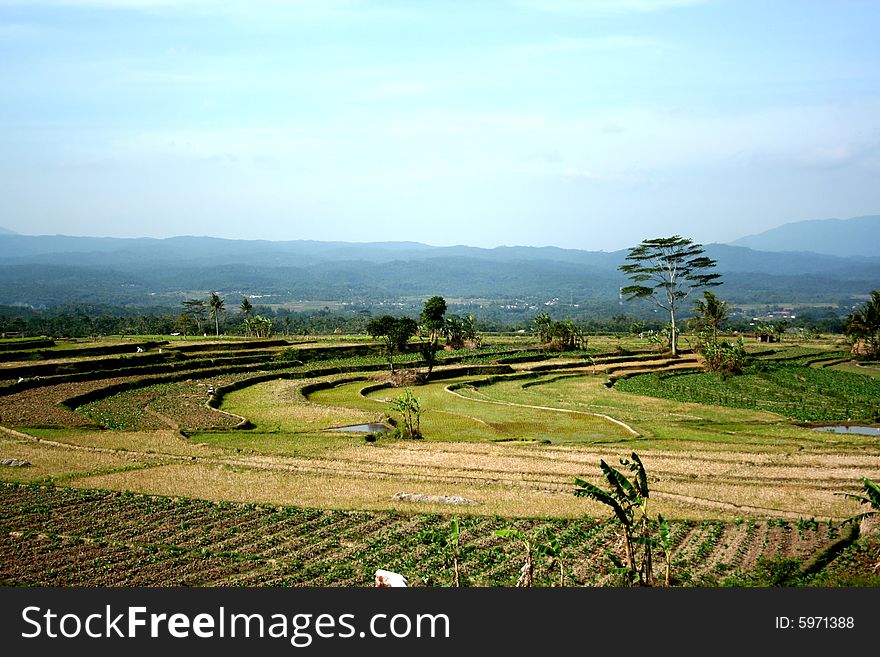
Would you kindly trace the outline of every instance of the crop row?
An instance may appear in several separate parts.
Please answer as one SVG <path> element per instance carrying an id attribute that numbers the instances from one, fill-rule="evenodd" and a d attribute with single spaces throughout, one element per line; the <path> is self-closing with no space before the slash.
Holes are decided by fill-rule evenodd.
<path id="1" fill-rule="evenodd" d="M 554 535 L 562 546 L 561 560 L 567 586 L 591 586 L 616 583 L 606 552 L 621 550 L 620 536 L 614 521 L 585 519 L 505 519 L 497 517 L 461 517 L 457 548 L 451 540 L 452 521 L 448 515 L 333 511 L 248 504 L 219 503 L 113 492 L 5 484 L 0 486 L 0 583 L 8 585 L 84 586 L 89 585 L 287 585 L 310 586 L 369 585 L 377 567 L 404 573 L 414 585 L 444 586 L 453 584 L 453 554 L 457 552 L 463 584 L 478 586 L 514 585 L 525 555 L 522 541 L 498 538 L 494 530 L 513 527 L 537 544 Z M 705 584 L 708 578 L 752 568 L 758 558 L 806 558 L 833 539 L 823 524 L 811 523 L 758 522 L 740 530 L 735 523 L 673 523 L 673 581 L 680 585 Z M 550 586 L 559 582 L 560 560 L 536 558 L 535 585 Z M 659 571 L 663 565 L 659 557 L 654 562 Z"/>
<path id="2" fill-rule="evenodd" d="M 156 384 L 126 391 L 82 405 L 76 410 L 98 423 L 111 429 L 128 430 L 150 430 L 168 427 L 169 422 L 183 429 L 218 429 L 234 427 L 238 420 L 209 409 L 206 405 L 208 398 L 207 387 L 204 382 L 184 381 Z"/>

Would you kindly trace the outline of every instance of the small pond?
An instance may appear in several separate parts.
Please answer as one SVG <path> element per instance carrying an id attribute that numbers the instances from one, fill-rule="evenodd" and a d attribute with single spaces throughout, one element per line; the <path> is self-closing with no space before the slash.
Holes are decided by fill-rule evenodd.
<path id="1" fill-rule="evenodd" d="M 367 423 L 363 424 L 359 424 L 326 429 L 325 431 L 346 432 L 381 433 L 387 432 L 392 429 L 388 425 L 381 423 Z"/>
<path id="2" fill-rule="evenodd" d="M 823 426 L 813 427 L 814 430 L 846 434 L 855 434 L 873 436 L 880 436 L 880 427 L 863 426 L 853 425 L 839 425 L 837 426 Z"/>

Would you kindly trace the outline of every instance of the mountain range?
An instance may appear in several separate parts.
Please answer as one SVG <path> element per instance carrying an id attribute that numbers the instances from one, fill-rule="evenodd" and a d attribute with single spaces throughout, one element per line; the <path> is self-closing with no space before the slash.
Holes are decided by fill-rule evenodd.
<path id="1" fill-rule="evenodd" d="M 809 220 L 785 224 L 758 234 L 748 236 L 735 240 L 730 244 L 766 251 L 789 251 L 812 252 L 843 257 L 858 256 L 880 256 L 880 215 L 853 217 L 845 220 L 837 219 Z"/>
<path id="2" fill-rule="evenodd" d="M 543 247 L 500 247 L 489 249 L 464 246 L 438 247 L 412 242 L 349 243 L 345 242 L 231 240 L 207 237 L 141 238 L 136 239 L 21 235 L 0 231 L 0 304 L 40 308 L 71 304 L 98 304 L 122 306 L 178 306 L 181 299 L 216 291 L 229 295 L 249 295 L 258 303 L 284 304 L 306 301 L 336 301 L 367 308 L 437 294 L 467 303 L 485 300 L 497 304 L 546 303 L 563 298 L 568 304 L 592 304 L 611 310 L 618 305 L 619 289 L 630 281 L 618 270 L 629 250 L 609 252 Z M 733 245 L 707 244 L 705 254 L 716 260 L 724 281 L 723 296 L 735 303 L 848 305 L 880 286 L 880 255 L 871 252 L 880 234 L 880 216 L 841 221 L 798 222 L 739 240 Z M 809 242 L 804 235 L 823 235 L 834 227 L 854 243 L 861 242 L 860 254 L 846 256 L 816 253 L 817 248 L 837 248 L 846 240 Z M 799 247 L 776 252 L 759 244 Z"/>

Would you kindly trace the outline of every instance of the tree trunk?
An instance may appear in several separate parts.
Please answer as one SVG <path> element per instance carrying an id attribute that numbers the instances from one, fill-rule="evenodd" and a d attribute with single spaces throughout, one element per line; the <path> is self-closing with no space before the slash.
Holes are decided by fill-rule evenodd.
<path id="1" fill-rule="evenodd" d="M 629 528 L 625 526 L 624 528 L 625 546 L 627 562 L 628 567 L 632 573 L 636 573 L 634 553 L 631 534 Z"/>
<path id="2" fill-rule="evenodd" d="M 644 577 L 644 584 L 647 586 L 653 586 L 653 567 L 650 531 L 649 525 L 647 519 L 643 519 L 643 524 L 644 523 L 642 536 L 644 541 Z"/>
<path id="3" fill-rule="evenodd" d="M 678 356 L 677 343 L 677 332 L 676 325 L 675 310 L 673 306 L 670 311 L 671 322 L 670 337 L 670 346 L 672 353 L 673 358 Z"/>

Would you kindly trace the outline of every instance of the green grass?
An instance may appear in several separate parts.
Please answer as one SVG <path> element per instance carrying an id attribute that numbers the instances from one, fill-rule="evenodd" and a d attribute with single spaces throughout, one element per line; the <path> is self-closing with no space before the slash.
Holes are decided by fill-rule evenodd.
<path id="1" fill-rule="evenodd" d="M 427 441 L 462 441 L 546 440 L 556 444 L 609 442 L 623 446 L 687 448 L 689 442 L 750 445 L 784 449 L 794 447 L 823 447 L 833 438 L 796 426 L 781 412 L 782 404 L 751 404 L 758 394 L 771 401 L 768 390 L 780 390 L 792 411 L 807 407 L 798 397 L 809 390 L 824 396 L 821 404 L 809 402 L 812 417 L 820 417 L 818 409 L 845 411 L 847 407 L 832 391 L 862 400 L 864 408 L 876 408 L 880 395 L 877 379 L 831 369 L 772 365 L 769 370 L 723 381 L 715 374 L 695 374 L 661 378 L 656 375 L 640 375 L 620 382 L 612 389 L 607 388 L 602 377 L 555 373 L 528 379 L 499 377 L 493 385 L 457 389 L 468 400 L 451 394 L 444 389 L 454 383 L 466 383 L 475 377 L 441 381 L 413 388 L 423 407 L 422 430 Z M 256 424 L 257 432 L 245 432 L 240 436 L 266 434 L 261 443 L 272 453 L 285 453 L 297 435 L 331 446 L 322 430 L 330 427 L 379 420 L 392 413 L 387 400 L 401 392 L 386 388 L 362 397 L 359 393 L 368 382 L 358 381 L 311 393 L 307 404 L 297 392 L 299 383 L 279 381 L 253 386 L 226 396 L 223 409 L 246 417 Z M 606 415 L 625 423 L 641 434 L 639 438 L 600 418 L 502 404 L 543 406 Z M 658 386 L 681 381 L 689 386 L 693 397 L 654 394 Z M 219 437 L 208 441 L 247 448 L 245 437 L 227 440 Z M 834 436 L 837 445 L 847 441 L 860 444 L 858 438 Z M 788 388 L 775 381 L 788 375 Z M 726 403 L 735 399 L 745 400 L 740 404 Z M 290 434 L 286 442 L 280 435 Z"/>
<path id="2" fill-rule="evenodd" d="M 872 362 L 858 363 L 854 361 L 833 365 L 829 369 L 842 371 L 876 378 L 880 378 L 880 363 Z"/>
<path id="3" fill-rule="evenodd" d="M 43 440 L 89 448 L 96 448 L 138 453 L 202 457 L 220 455 L 219 451 L 197 443 L 207 441 L 189 440 L 169 429 L 158 431 L 122 431 L 66 428 L 28 428 L 25 433 Z"/>
<path id="4" fill-rule="evenodd" d="M 591 443 L 622 440 L 630 435 L 624 429 L 604 419 L 588 415 L 486 403 L 471 399 L 464 399 L 445 390 L 450 384 L 467 382 L 465 378 L 437 382 L 412 389 L 424 408 L 420 425 L 425 439 L 435 441 L 472 441 L 535 440 L 558 444 Z M 308 397 L 311 402 L 330 406 L 347 407 L 382 413 L 389 411 L 389 400 L 403 391 L 392 389 L 384 389 L 370 393 L 365 399 L 358 394 L 366 383 L 356 382 L 316 392 Z"/>
<path id="5" fill-rule="evenodd" d="M 757 358 L 766 361 L 780 361 L 800 359 L 807 359 L 821 357 L 840 355 L 845 354 L 834 347 L 828 346 L 823 347 L 797 344 L 783 346 L 776 343 L 772 345 L 763 345 L 768 351 L 772 350 L 772 353 L 760 354 Z"/>
<path id="6" fill-rule="evenodd" d="M 492 385 L 458 391 L 474 398 L 572 409 L 604 414 L 624 422 L 637 431 L 642 437 L 622 439 L 621 446 L 630 445 L 638 449 L 655 448 L 685 450 L 700 448 L 724 449 L 733 446 L 786 451 L 793 449 L 825 449 L 834 444 L 834 449 L 853 447 L 864 449 L 864 438 L 848 436 L 829 436 L 796 425 L 789 419 L 778 414 L 757 409 L 728 407 L 716 404 L 698 403 L 621 391 L 621 384 L 632 380 L 621 381 L 613 388 L 606 387 L 604 377 L 554 373 L 531 379 L 506 379 L 502 377 Z M 699 377 L 711 375 L 680 375 L 663 381 L 693 376 Z M 827 371 L 805 368 L 820 375 Z M 633 379 L 649 378 L 656 375 L 639 375 Z"/>
<path id="7" fill-rule="evenodd" d="M 317 456 L 331 450 L 349 445 L 356 439 L 349 435 L 324 432 L 326 428 L 379 421 L 385 418 L 380 409 L 372 409 L 373 413 L 351 408 L 309 404 L 298 391 L 305 381 L 299 380 L 275 380 L 247 387 L 227 394 L 223 399 L 222 410 L 245 417 L 254 425 L 254 429 L 242 431 L 197 431 L 189 434 L 192 441 L 239 452 L 294 456 Z"/>
<path id="8" fill-rule="evenodd" d="M 804 422 L 844 421 L 857 420 L 871 421 L 880 417 L 880 381 L 875 377 L 840 370 L 812 368 L 799 365 L 767 365 L 750 367 L 743 375 L 726 378 L 717 373 L 706 373 L 666 376 L 655 374 L 640 375 L 619 381 L 616 386 L 620 391 L 687 402 L 766 411 Z"/>
<path id="9" fill-rule="evenodd" d="M 274 381 L 253 386 L 231 393 L 224 400 L 222 409 L 246 417 L 257 427 L 255 432 L 237 432 L 235 441 L 216 433 L 215 443 L 242 448 L 247 444 L 246 435 L 254 435 L 254 444 L 264 444 L 273 454 L 286 451 L 283 445 L 292 445 L 301 439 L 316 440 L 328 446 L 343 440 L 351 441 L 351 437 L 329 440 L 323 430 L 332 427 L 382 420 L 389 415 L 394 416 L 388 400 L 403 391 L 385 388 L 362 398 L 359 393 L 369 382 L 356 381 L 313 392 L 306 401 L 298 392 L 302 382 Z M 617 441 L 630 435 L 619 426 L 591 415 L 497 405 L 461 398 L 446 391 L 447 386 L 467 379 L 443 380 L 413 389 L 424 409 L 421 420 L 421 429 L 426 440 L 459 442 L 478 441 L 533 440 L 562 444 Z M 274 437 L 257 439 L 257 435 L 278 434 Z"/>

